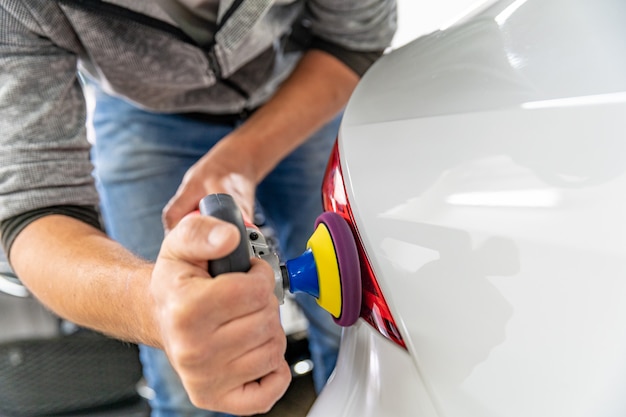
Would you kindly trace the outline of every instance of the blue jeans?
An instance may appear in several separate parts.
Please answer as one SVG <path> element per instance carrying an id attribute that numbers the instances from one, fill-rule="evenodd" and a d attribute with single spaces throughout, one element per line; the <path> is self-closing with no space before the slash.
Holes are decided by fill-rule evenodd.
<path id="1" fill-rule="evenodd" d="M 162 209 L 177 189 L 186 171 L 218 141 L 233 130 L 234 126 L 220 125 L 197 121 L 178 115 L 164 115 L 147 112 L 96 90 L 96 106 L 93 119 L 96 138 L 93 155 L 104 220 L 110 236 L 141 257 L 151 260 L 156 259 L 164 236 L 161 220 Z M 339 117 L 314 135 L 279 164 L 257 188 L 257 201 L 270 224 L 275 228 L 283 259 L 291 259 L 300 255 L 313 231 L 315 218 L 322 212 L 320 192 L 322 177 L 337 133 Z M 176 373 L 171 367 L 163 351 L 142 345 L 140 351 L 146 381 L 157 395 L 151 403 L 153 417 L 204 417 L 221 415 L 196 408 L 191 404 Z M 321 309 L 313 298 L 305 294 L 298 294 L 296 300 L 309 321 L 308 337 L 314 368 L 313 379 L 319 392 L 334 369 L 339 346 L 340 330 L 329 314 Z"/>

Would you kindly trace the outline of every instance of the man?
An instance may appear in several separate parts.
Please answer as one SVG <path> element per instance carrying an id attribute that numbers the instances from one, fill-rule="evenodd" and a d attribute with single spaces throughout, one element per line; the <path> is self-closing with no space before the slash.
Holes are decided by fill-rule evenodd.
<path id="1" fill-rule="evenodd" d="M 395 28 L 395 3 L 390 0 L 109 0 L 4 0 L 0 5 L 0 142 L 3 148 L 0 164 L 0 219 L 3 244 L 18 275 L 41 301 L 68 320 L 141 345 L 146 378 L 156 393 L 153 416 L 211 416 L 191 406 L 245 415 L 266 410 L 284 393 L 290 377 L 282 356 L 285 348 L 267 265 L 254 261 L 250 273 L 212 279 L 206 272 L 207 260 L 219 258 L 233 249 L 239 239 L 231 226 L 214 219 L 191 215 L 204 195 L 221 191 L 233 195 L 247 220 L 252 220 L 257 201 L 276 227 L 284 258 L 300 255 L 320 208 L 319 192 L 320 179 L 337 130 L 340 112 L 360 77 L 390 42 Z M 316 385 L 320 389 L 334 366 L 339 333 L 328 315 L 316 307 L 310 297 L 298 298 L 310 322 L 311 349 L 317 370 Z M 84 126 L 85 110 L 77 69 L 95 90 L 96 105 L 94 112 L 95 143 L 93 159 L 107 232 L 115 241 L 101 233 L 96 207 L 99 201 L 93 181 Z"/>

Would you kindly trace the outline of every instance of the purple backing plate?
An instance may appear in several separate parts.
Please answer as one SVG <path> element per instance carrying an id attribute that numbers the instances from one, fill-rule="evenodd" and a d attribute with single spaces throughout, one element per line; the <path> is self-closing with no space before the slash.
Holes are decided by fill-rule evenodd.
<path id="1" fill-rule="evenodd" d="M 316 229 L 321 222 L 326 226 L 332 239 L 337 259 L 341 281 L 342 301 L 341 313 L 338 319 L 333 317 L 337 324 L 343 327 L 347 327 L 353 325 L 359 317 L 361 308 L 362 290 L 360 264 L 356 245 L 352 231 L 347 222 L 339 214 L 331 212 L 325 212 L 318 217 L 315 224 Z"/>

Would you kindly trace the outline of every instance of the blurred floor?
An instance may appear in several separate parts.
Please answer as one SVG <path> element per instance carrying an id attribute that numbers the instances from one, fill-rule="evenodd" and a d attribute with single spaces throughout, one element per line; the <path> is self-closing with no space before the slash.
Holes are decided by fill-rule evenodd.
<path id="1" fill-rule="evenodd" d="M 54 337 L 58 331 L 58 321 L 33 299 L 29 298 L 18 298 L 0 293 L 0 343 L 23 339 Z M 305 417 L 316 397 L 311 373 L 303 376 L 295 377 L 290 387 L 284 396 L 265 417 Z M 71 414 L 64 414 L 63 417 L 149 417 L 149 407 L 143 399 L 137 399 L 119 405 L 115 407 L 107 407 Z M 306 339 L 290 340 L 288 354 L 292 355 L 288 360 L 292 361 L 307 356 Z M 1 412 L 0 417 L 14 417 Z"/>

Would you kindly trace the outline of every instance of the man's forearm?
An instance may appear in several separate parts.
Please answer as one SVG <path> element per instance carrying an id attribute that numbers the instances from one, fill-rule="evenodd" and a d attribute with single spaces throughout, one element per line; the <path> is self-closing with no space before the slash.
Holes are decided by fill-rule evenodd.
<path id="1" fill-rule="evenodd" d="M 12 264 L 18 276 L 40 301 L 57 314 L 80 325 L 91 328 L 124 340 L 160 346 L 151 314 L 147 314 L 152 308 L 152 302 L 148 287 L 152 265 L 135 257 L 100 231 L 73 218 L 57 215 L 50 215 L 37 220 L 25 228 L 16 239 L 11 254 Z"/>
<path id="2" fill-rule="evenodd" d="M 233 146 L 249 155 L 249 162 L 253 164 L 258 181 L 265 177 L 274 167 L 281 160 L 302 143 L 313 133 L 333 118 L 346 104 L 359 80 L 358 75 L 335 57 L 318 50 L 311 50 L 304 55 L 294 72 L 283 84 L 274 97 L 251 116 L 249 120 L 229 137 L 229 146 Z"/>

